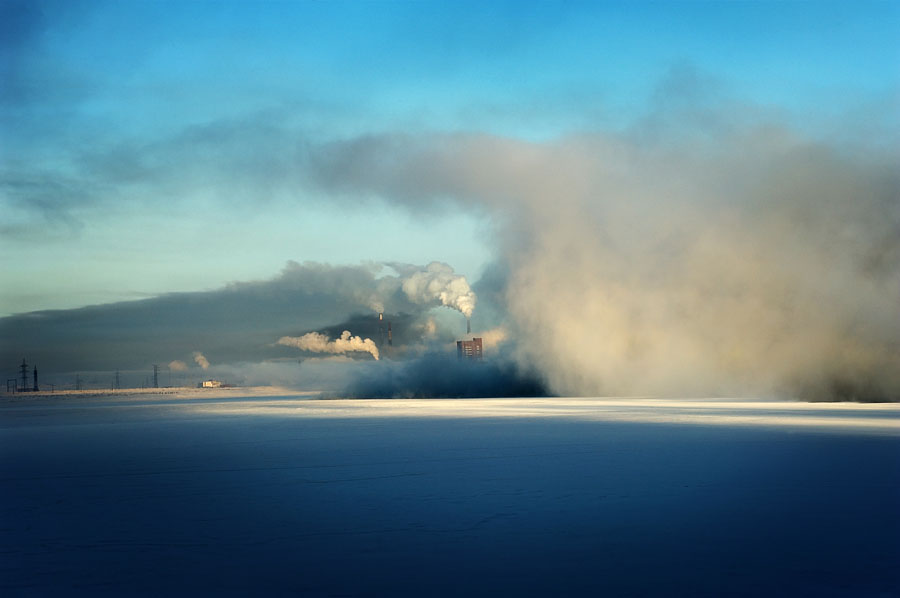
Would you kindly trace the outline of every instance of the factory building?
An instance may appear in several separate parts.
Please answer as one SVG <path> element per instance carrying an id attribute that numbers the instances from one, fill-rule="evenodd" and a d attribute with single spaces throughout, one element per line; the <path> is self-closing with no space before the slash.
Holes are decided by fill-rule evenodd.
<path id="1" fill-rule="evenodd" d="M 481 360 L 483 357 L 483 349 L 482 338 L 476 337 L 471 340 L 472 341 L 462 340 L 457 341 L 457 353 L 459 359 L 468 359 Z"/>

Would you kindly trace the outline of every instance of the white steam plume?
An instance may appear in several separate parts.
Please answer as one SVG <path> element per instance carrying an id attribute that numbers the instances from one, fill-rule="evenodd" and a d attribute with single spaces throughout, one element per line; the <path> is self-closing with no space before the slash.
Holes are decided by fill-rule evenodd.
<path id="1" fill-rule="evenodd" d="M 332 266 L 310 262 L 299 263 L 290 261 L 277 279 L 271 282 L 233 283 L 228 288 L 238 293 L 266 294 L 271 292 L 273 286 L 285 293 L 293 293 L 312 298 L 330 296 L 334 298 L 321 310 L 326 311 L 333 307 L 353 308 L 365 307 L 376 313 L 416 313 L 433 306 L 443 305 L 459 311 L 469 318 L 478 299 L 463 275 L 455 273 L 452 267 L 444 263 L 434 262 L 426 266 L 401 263 L 386 263 L 366 262 L 357 266 Z"/>
<path id="2" fill-rule="evenodd" d="M 464 276 L 455 274 L 453 268 L 446 264 L 439 262 L 431 262 L 423 270 L 411 271 L 407 268 L 394 265 L 404 275 L 401 279 L 401 289 L 410 301 L 419 304 L 437 303 L 458 310 L 468 318 L 472 315 L 477 299 Z"/>
<path id="3" fill-rule="evenodd" d="M 210 363 L 204 355 L 198 351 L 194 351 L 193 354 L 193 358 L 196 364 L 200 366 L 204 371 L 210 367 Z"/>
<path id="4" fill-rule="evenodd" d="M 383 301 L 377 298 L 373 295 L 367 302 L 368 307 L 373 311 L 380 314 L 384 312 L 385 310 Z"/>
<path id="5" fill-rule="evenodd" d="M 900 395 L 900 185 L 896 145 L 866 151 L 865 141 L 826 144 L 769 122 L 745 122 L 753 116 L 729 104 L 722 110 L 688 101 L 686 112 L 662 110 L 628 133 L 594 133 L 544 143 L 479 135 L 369 136 L 326 148 L 318 171 L 322 183 L 343 191 L 372 194 L 415 206 L 449 200 L 488 212 L 498 227 L 499 261 L 507 276 L 503 297 L 521 365 L 537 370 L 555 393 L 582 395 L 617 394 L 691 395 L 706 394 L 774 394 L 817 399 L 897 400 Z M 423 300 L 434 293 L 427 274 L 410 277 L 404 291 Z"/>
<path id="6" fill-rule="evenodd" d="M 484 349 L 494 349 L 508 340 L 508 331 L 503 327 L 497 327 L 483 331 L 477 333 L 477 336 L 482 338 Z"/>
<path id="7" fill-rule="evenodd" d="M 350 352 L 369 352 L 377 361 L 379 357 L 379 350 L 373 341 L 369 338 L 363 339 L 359 336 L 352 336 L 349 330 L 342 331 L 341 337 L 332 341 L 326 335 L 315 332 L 311 332 L 299 337 L 284 336 L 277 341 L 278 345 L 291 346 L 310 352 L 339 354 Z"/>
<path id="8" fill-rule="evenodd" d="M 186 371 L 188 368 L 187 364 L 183 361 L 179 360 L 173 360 L 168 364 L 168 368 L 172 371 Z"/>

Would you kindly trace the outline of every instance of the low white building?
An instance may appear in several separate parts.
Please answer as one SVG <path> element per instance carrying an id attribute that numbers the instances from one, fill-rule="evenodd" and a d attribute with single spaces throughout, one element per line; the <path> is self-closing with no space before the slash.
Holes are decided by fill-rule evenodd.
<path id="1" fill-rule="evenodd" d="M 206 380 L 200 383 L 200 387 L 205 388 L 218 388 L 222 386 L 222 382 L 217 380 Z"/>

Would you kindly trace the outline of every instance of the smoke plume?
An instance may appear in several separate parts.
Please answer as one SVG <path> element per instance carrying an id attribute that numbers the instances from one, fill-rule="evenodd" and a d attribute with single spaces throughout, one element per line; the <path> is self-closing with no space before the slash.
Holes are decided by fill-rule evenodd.
<path id="1" fill-rule="evenodd" d="M 410 301 L 417 304 L 430 304 L 435 303 L 458 310 L 469 319 L 478 300 L 464 276 L 455 274 L 453 268 L 446 264 L 438 262 L 431 262 L 422 271 L 408 265 L 392 264 L 390 265 L 401 273 L 400 285 L 403 292 Z"/>
<path id="2" fill-rule="evenodd" d="M 661 110 L 625 133 L 597 133 L 539 143 L 484 135 L 369 136 L 320 148 L 321 183 L 343 193 L 371 193 L 413 206 L 450 202 L 485 210 L 497 228 L 497 251 L 506 286 L 501 292 L 518 363 L 540 372 L 554 393 L 569 395 L 640 394 L 667 395 L 775 394 L 822 400 L 897 400 L 900 395 L 900 181 L 897 150 L 867 151 L 863 142 L 841 143 L 811 139 L 784 125 L 755 121 L 734 105 L 721 110 L 696 104 Z M 467 285 L 443 296 L 447 274 L 438 267 L 407 278 L 402 290 L 413 300 L 435 297 L 467 314 Z"/>
<path id="3" fill-rule="evenodd" d="M 468 317 L 472 315 L 477 299 L 465 276 L 456 273 L 450 265 L 440 262 L 433 262 L 425 266 L 394 262 L 390 263 L 368 262 L 358 266 L 334 266 L 309 262 L 301 264 L 289 261 L 276 285 L 286 291 L 328 295 L 347 303 L 379 313 L 387 311 L 414 313 L 436 306 L 446 306 L 461 312 Z M 230 286 L 236 290 L 266 291 L 263 287 L 273 285 L 267 283 L 235 283 Z"/>
<path id="4" fill-rule="evenodd" d="M 207 370 L 210 366 L 210 363 L 204 355 L 198 351 L 194 351 L 193 354 L 193 358 L 196 364 L 200 366 L 203 370 Z"/>
<path id="5" fill-rule="evenodd" d="M 188 368 L 187 364 L 183 361 L 179 360 L 172 360 L 168 365 L 169 370 L 174 371 L 186 371 Z"/>
<path id="6" fill-rule="evenodd" d="M 344 330 L 339 338 L 332 341 L 326 335 L 315 332 L 311 332 L 299 337 L 284 336 L 278 340 L 276 344 L 287 346 L 293 346 L 305 351 L 320 353 L 342 354 L 349 352 L 366 352 L 371 354 L 375 360 L 379 360 L 379 349 L 370 338 L 363 339 L 359 336 L 351 336 L 350 331 Z"/>
<path id="7" fill-rule="evenodd" d="M 478 291 L 475 327 L 496 332 L 485 336 L 485 348 L 495 342 L 520 371 L 533 373 L 551 393 L 563 395 L 773 395 L 821 400 L 899 400 L 900 392 L 900 160 L 895 111 L 886 117 L 869 110 L 859 134 L 851 121 L 836 123 L 827 137 L 787 124 L 775 110 L 720 98 L 708 102 L 703 89 L 684 94 L 691 80 L 673 80 L 661 88 L 656 109 L 630 126 L 607 132 L 598 129 L 539 141 L 475 133 L 421 134 L 383 133 L 305 145 L 290 185 L 316 185 L 314 191 L 339 201 L 374 197 L 416 211 L 462 209 L 484 218 L 494 264 L 473 287 Z M 269 341 L 292 329 L 325 331 L 279 342 L 319 353 L 377 352 L 372 340 L 381 330 L 370 310 L 391 315 L 395 359 L 415 356 L 458 339 L 459 327 L 442 326 L 450 310 L 427 311 L 442 304 L 470 317 L 477 299 L 467 280 L 442 262 L 422 266 L 388 263 L 341 266 L 291 262 L 275 280 L 236 283 L 212 292 L 175 294 L 137 302 L 0 318 L 0 336 L 21 344 L 0 343 L 8 363 L 42 350 L 41 363 L 89 368 L 95 351 L 85 351 L 84 338 L 103 348 L 105 369 L 150 363 L 160 354 L 188 354 L 201 334 L 221 364 L 283 358 Z M 121 322 L 152 322 L 157 336 L 137 334 Z M 350 363 L 347 368 L 379 367 L 399 375 L 396 364 Z"/>

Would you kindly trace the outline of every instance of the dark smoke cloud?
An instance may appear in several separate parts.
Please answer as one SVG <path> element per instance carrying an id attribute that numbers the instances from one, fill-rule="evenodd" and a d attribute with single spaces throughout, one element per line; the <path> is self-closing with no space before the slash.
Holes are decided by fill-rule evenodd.
<path id="1" fill-rule="evenodd" d="M 405 355 L 424 338 L 430 310 L 441 302 L 413 302 L 401 289 L 402 278 L 380 264 L 345 266 L 289 262 L 278 277 L 264 281 L 234 283 L 217 291 L 171 294 L 149 299 L 65 310 L 34 312 L 0 318 L 0 363 L 5 363 L 11 378 L 23 357 L 38 365 L 46 377 L 55 372 L 146 370 L 154 363 L 165 364 L 179 360 L 193 365 L 195 352 L 201 352 L 213 366 L 287 360 L 293 363 L 309 355 L 275 343 L 282 336 L 300 336 L 313 330 L 337 339 L 345 329 L 383 345 L 387 342 L 387 323 L 392 323 L 393 356 Z M 465 320 L 460 313 L 444 308 L 456 330 L 464 330 Z M 453 333 L 441 329 L 433 341 L 453 339 Z M 230 379 L 247 379 L 231 365 L 227 373 Z M 373 304 L 386 311 L 384 321 L 380 324 Z M 290 379 L 289 374 L 279 373 L 278 380 Z M 424 271 L 422 267 L 410 267 L 409 272 Z"/>
<path id="2" fill-rule="evenodd" d="M 538 376 L 526 372 L 514 363 L 498 360 L 487 360 L 480 362 L 459 360 L 445 352 L 434 352 L 406 361 L 383 362 L 356 367 L 349 371 L 350 380 L 345 387 L 337 391 L 337 395 L 354 398 L 452 398 L 549 396 L 548 389 Z"/>
<path id="3" fill-rule="evenodd" d="M 249 361 L 210 365 L 207 370 L 189 369 L 162 373 L 165 383 L 194 384 L 201 380 L 211 378 L 242 386 L 271 385 L 318 393 L 323 397 L 334 398 L 475 398 L 550 396 L 550 391 L 537 373 L 527 371 L 496 353 L 489 355 L 481 362 L 459 361 L 454 352 L 433 346 L 430 351 L 420 355 L 387 356 L 378 361 L 370 359 L 358 360 L 345 355 L 306 357 L 299 362 L 295 359 L 258 362 Z M 110 384 L 111 371 L 81 376 L 85 383 L 101 386 Z M 122 372 L 122 379 L 132 383 L 147 378 L 148 370 L 136 372 Z"/>

